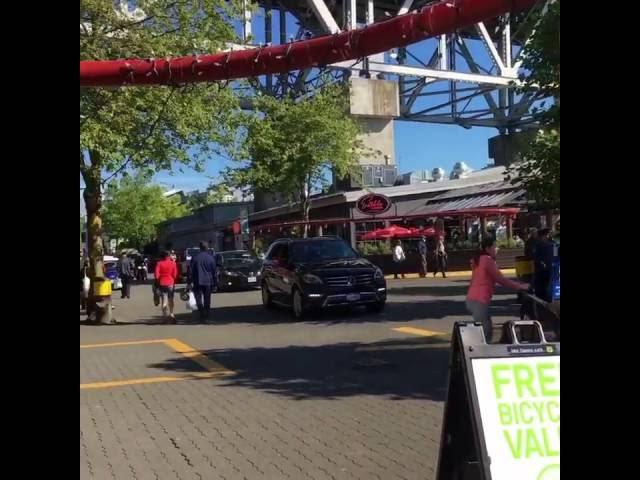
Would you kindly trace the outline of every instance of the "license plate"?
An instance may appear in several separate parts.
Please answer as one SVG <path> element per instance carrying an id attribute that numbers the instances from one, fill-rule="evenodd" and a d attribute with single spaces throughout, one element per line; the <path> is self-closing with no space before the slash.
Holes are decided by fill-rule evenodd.
<path id="1" fill-rule="evenodd" d="M 351 293 L 346 295 L 346 300 L 350 302 L 352 302 L 360 300 L 360 294 L 358 293 Z"/>
<path id="2" fill-rule="evenodd" d="M 255 283 L 257 282 L 257 278 L 254 276 L 252 277 L 248 277 L 247 279 L 248 283 Z"/>

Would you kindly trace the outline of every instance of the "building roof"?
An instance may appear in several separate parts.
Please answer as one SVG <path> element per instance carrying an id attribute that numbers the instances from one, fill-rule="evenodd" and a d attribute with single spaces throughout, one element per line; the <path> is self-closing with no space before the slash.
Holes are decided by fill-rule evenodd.
<path id="1" fill-rule="evenodd" d="M 320 208 L 343 203 L 354 203 L 362 196 L 368 193 L 379 193 L 391 198 L 419 195 L 429 193 L 454 191 L 469 187 L 479 187 L 485 185 L 503 183 L 505 168 L 500 166 L 472 172 L 465 178 L 426 183 L 366 189 L 330 194 L 312 198 L 311 203 L 311 208 Z M 272 218 L 279 215 L 283 215 L 297 210 L 296 204 L 288 204 L 263 210 L 249 215 L 250 219 L 255 221 Z"/>

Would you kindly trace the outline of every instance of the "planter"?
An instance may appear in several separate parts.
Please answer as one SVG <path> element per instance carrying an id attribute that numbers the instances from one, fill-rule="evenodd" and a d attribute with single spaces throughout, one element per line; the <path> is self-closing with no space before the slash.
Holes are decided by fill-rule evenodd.
<path id="1" fill-rule="evenodd" d="M 419 273 L 421 261 L 419 255 L 415 252 L 407 252 L 405 261 L 399 264 L 394 262 L 392 255 L 369 255 L 364 257 L 382 269 L 385 275 L 397 273 Z M 451 272 L 460 271 L 470 271 L 470 262 L 476 250 L 455 250 L 448 253 L 448 263 L 447 270 Z M 522 249 L 519 248 L 515 249 L 500 249 L 496 259 L 499 269 L 512 269 L 516 267 L 516 257 L 522 255 Z M 435 258 L 428 256 L 427 261 L 428 271 L 433 272 L 435 268 Z"/>

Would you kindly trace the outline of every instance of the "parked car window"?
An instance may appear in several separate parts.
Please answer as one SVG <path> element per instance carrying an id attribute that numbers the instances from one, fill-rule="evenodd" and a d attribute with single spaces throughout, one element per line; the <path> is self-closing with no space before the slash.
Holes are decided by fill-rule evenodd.
<path id="1" fill-rule="evenodd" d="M 284 243 L 278 243 L 273 246 L 269 253 L 268 258 L 270 260 L 274 260 L 276 259 L 282 262 L 286 262 L 288 259 L 288 244 L 283 242 Z"/>
<path id="2" fill-rule="evenodd" d="M 331 260 L 354 259 L 359 257 L 357 253 L 348 245 L 344 242 L 339 240 L 328 240 L 326 241 L 312 241 L 296 243 L 292 245 L 292 258 L 294 261 L 307 262 L 318 262 Z"/>

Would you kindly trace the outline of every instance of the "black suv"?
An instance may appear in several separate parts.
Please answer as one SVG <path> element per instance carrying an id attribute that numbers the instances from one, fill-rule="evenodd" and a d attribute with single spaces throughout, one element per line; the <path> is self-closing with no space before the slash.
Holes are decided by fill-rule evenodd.
<path id="1" fill-rule="evenodd" d="M 271 245 L 263 263 L 261 288 L 263 304 L 268 307 L 277 304 L 291 307 L 295 318 L 300 319 L 310 310 L 339 306 L 364 306 L 371 312 L 381 312 L 384 308 L 386 300 L 386 283 L 382 271 L 370 262 L 363 258 L 346 243 L 339 238 L 327 237 L 304 239 L 285 239 L 276 241 Z"/>

